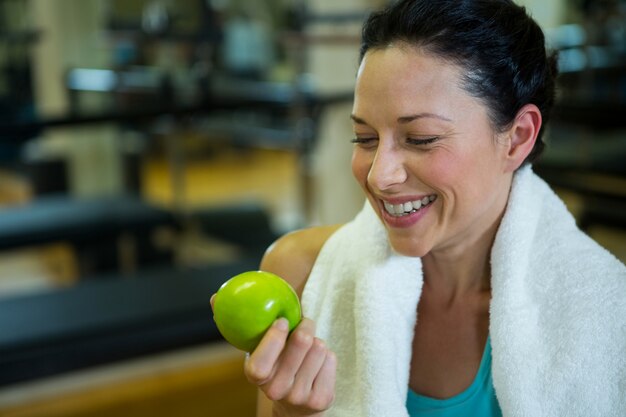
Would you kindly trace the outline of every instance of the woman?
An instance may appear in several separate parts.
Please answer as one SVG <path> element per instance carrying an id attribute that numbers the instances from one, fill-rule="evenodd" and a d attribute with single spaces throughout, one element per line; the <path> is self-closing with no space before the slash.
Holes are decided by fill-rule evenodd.
<path id="1" fill-rule="evenodd" d="M 507 0 L 412 0 L 399 2 L 370 16 L 365 25 L 352 116 L 355 134 L 352 169 L 368 200 L 361 213 L 348 225 L 313 228 L 289 234 L 269 248 L 260 268 L 287 278 L 301 296 L 306 319 L 289 336 L 284 318 L 277 321 L 245 363 L 247 378 L 260 387 L 259 416 L 500 416 L 626 416 L 626 267 L 581 232 L 556 195 L 531 171 L 530 164 L 543 148 L 541 137 L 554 97 L 555 57 L 546 53 L 543 34 L 524 9 Z"/>

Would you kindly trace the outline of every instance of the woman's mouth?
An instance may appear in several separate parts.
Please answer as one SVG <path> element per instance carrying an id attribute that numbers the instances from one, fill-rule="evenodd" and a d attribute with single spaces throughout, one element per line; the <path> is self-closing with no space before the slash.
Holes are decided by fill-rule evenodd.
<path id="1" fill-rule="evenodd" d="M 420 199 L 409 201 L 402 203 L 394 204 L 383 200 L 384 210 L 390 215 L 394 217 L 402 217 L 416 212 L 427 206 L 436 200 L 437 196 L 433 194 L 434 195 L 425 196 Z"/>

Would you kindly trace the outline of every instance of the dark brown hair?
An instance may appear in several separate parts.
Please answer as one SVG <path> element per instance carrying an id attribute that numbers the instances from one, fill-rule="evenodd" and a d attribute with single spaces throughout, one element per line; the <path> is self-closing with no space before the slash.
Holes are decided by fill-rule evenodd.
<path id="1" fill-rule="evenodd" d="M 544 35 L 538 24 L 529 16 L 524 8 L 509 0 L 402 0 L 393 3 L 385 9 L 372 13 L 363 25 L 360 59 L 371 49 L 380 49 L 398 41 L 418 46 L 435 55 L 451 61 L 464 69 L 463 86 L 468 93 L 483 100 L 489 110 L 490 119 L 496 129 L 503 130 L 511 124 L 521 107 L 529 103 L 535 104 L 541 111 L 543 122 L 534 147 L 524 162 L 533 162 L 545 148 L 542 138 L 554 101 L 557 70 L 557 56 L 546 50 Z"/>

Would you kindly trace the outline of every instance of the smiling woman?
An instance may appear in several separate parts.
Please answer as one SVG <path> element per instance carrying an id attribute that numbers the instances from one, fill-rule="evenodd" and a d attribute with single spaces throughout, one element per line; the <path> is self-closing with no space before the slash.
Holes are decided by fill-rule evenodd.
<path id="1" fill-rule="evenodd" d="M 277 325 L 270 328 L 245 365 L 247 377 L 261 388 L 259 416 L 494 416 L 621 415 L 626 408 L 626 361 L 622 353 L 626 350 L 626 267 L 578 229 L 562 202 L 532 170 L 532 162 L 543 150 L 542 134 L 554 99 L 555 57 L 546 50 L 542 31 L 521 7 L 508 0 L 403 0 L 371 15 L 365 23 L 351 119 L 354 127 L 352 170 L 368 201 L 355 219 L 346 225 L 303 230 L 280 238 L 267 252 L 260 268 L 283 276 L 301 295 L 305 320 L 290 334 Z"/>
<path id="2" fill-rule="evenodd" d="M 470 247 L 477 245 L 482 237 L 482 246 L 487 247 L 494 236 L 485 236 L 484 230 L 492 228 L 504 210 L 513 171 L 519 166 L 534 142 L 542 118 L 536 106 L 528 106 L 523 119 L 526 136 L 514 143 L 508 139 L 517 131 L 498 133 L 493 131 L 487 109 L 479 99 L 468 95 L 462 86 L 461 69 L 425 51 L 400 42 L 384 49 L 375 49 L 365 55 L 357 77 L 353 116 L 357 145 L 354 151 L 352 165 L 354 175 L 365 191 L 372 205 L 388 229 L 389 238 L 394 250 L 408 256 L 424 256 L 433 249 L 461 244 Z M 433 203 L 408 215 L 396 216 L 399 206 L 414 201 L 430 202 L 432 197 Z M 394 206 L 393 214 L 384 208 Z M 525 149 L 516 150 L 518 145 L 525 145 Z"/>

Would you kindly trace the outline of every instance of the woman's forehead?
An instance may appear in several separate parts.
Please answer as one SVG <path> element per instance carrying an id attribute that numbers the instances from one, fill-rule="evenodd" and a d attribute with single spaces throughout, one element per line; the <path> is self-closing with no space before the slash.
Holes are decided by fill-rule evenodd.
<path id="1" fill-rule="evenodd" d="M 382 49 L 368 51 L 361 63 L 357 76 L 357 88 L 381 88 L 390 91 L 401 92 L 407 90 L 429 90 L 435 88 L 439 90 L 443 87 L 457 88 L 460 84 L 461 74 L 461 68 L 445 60 L 424 52 L 419 49 L 409 49 L 392 46 Z"/>
<path id="2" fill-rule="evenodd" d="M 403 117 L 419 114 L 434 114 L 455 124 L 487 119 L 488 110 L 483 101 L 471 95 L 463 87 L 463 69 L 448 60 L 438 57 L 419 48 L 390 47 L 368 51 L 362 61 L 357 78 L 352 115 L 375 124 L 394 124 Z M 431 118 L 420 118 L 429 122 L 443 123 Z"/>
<path id="3" fill-rule="evenodd" d="M 459 97 L 467 94 L 460 86 L 460 71 L 458 67 L 446 61 L 413 51 L 391 47 L 372 51 L 367 53 L 361 64 L 357 78 L 355 93 L 355 104 L 365 103 L 394 104 L 399 106 L 412 105 L 418 102 L 428 101 L 435 105 L 444 105 L 453 100 L 458 103 Z"/>

